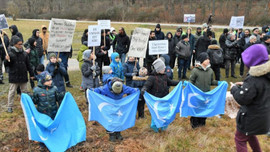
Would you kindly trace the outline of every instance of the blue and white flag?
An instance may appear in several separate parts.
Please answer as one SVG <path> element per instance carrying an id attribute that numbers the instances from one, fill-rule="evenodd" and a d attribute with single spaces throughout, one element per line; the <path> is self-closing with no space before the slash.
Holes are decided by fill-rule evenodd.
<path id="1" fill-rule="evenodd" d="M 182 99 L 182 82 L 180 82 L 168 95 L 162 98 L 159 98 L 152 95 L 146 92 L 145 91 L 144 97 L 148 107 L 151 114 L 152 119 L 157 127 L 158 128 L 164 127 L 169 125 L 175 118 L 176 113 L 180 112 L 179 111 L 180 104 Z"/>
<path id="2" fill-rule="evenodd" d="M 38 112 L 30 96 L 26 94 L 21 94 L 21 104 L 23 109 L 27 127 L 28 131 L 29 140 L 39 141 L 44 143 L 50 151 L 55 152 L 62 152 L 75 145 L 78 143 L 86 140 L 86 127 L 84 119 L 74 99 L 71 94 L 67 92 L 60 106 L 56 115 L 55 119 L 53 120 L 48 116 L 44 114 Z"/>
<path id="3" fill-rule="evenodd" d="M 225 107 L 226 95 L 228 85 L 226 81 L 222 81 L 220 85 L 214 89 L 208 92 L 204 92 L 199 89 L 191 83 L 189 81 L 183 91 L 184 93 L 184 100 L 181 105 L 180 110 L 180 116 L 183 117 L 191 116 L 200 117 L 211 117 L 220 114 L 224 114 Z"/>
<path id="4" fill-rule="evenodd" d="M 117 132 L 125 130 L 134 126 L 135 125 L 137 106 L 140 93 L 139 89 L 138 91 L 123 98 L 118 100 L 113 99 L 97 93 L 88 89 L 87 92 L 89 103 L 89 121 L 97 121 L 107 130 L 113 132 Z"/>

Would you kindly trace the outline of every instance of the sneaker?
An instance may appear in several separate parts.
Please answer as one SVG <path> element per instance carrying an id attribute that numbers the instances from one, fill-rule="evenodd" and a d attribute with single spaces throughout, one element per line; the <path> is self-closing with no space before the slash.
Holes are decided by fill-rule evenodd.
<path id="1" fill-rule="evenodd" d="M 115 133 L 110 133 L 109 136 L 110 134 L 109 141 L 114 142 L 116 142 L 116 138 Z"/>
<path id="2" fill-rule="evenodd" d="M 120 132 L 116 132 L 115 135 L 116 133 L 116 139 L 121 140 L 123 140 L 123 137 L 122 137 Z"/>
<path id="3" fill-rule="evenodd" d="M 66 85 L 66 87 L 70 88 L 74 88 L 73 87 L 70 83 L 69 81 Z"/>
<path id="4" fill-rule="evenodd" d="M 12 108 L 8 108 L 7 112 L 10 113 L 14 112 L 13 111 L 13 109 Z"/>

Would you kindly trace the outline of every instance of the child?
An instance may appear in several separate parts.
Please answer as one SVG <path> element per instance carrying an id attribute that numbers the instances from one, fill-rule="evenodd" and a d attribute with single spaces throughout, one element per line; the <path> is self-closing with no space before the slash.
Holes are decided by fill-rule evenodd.
<path id="1" fill-rule="evenodd" d="M 89 49 L 88 45 L 87 47 L 88 43 L 86 40 L 88 37 L 87 38 L 88 33 L 88 29 L 85 29 L 82 39 L 82 44 L 79 51 L 77 56 L 77 60 L 79 63 L 79 67 L 80 71 L 83 63 L 83 52 Z M 80 90 L 83 91 L 82 85 L 81 83 Z"/>
<path id="2" fill-rule="evenodd" d="M 37 75 L 35 75 L 35 80 L 37 80 L 37 82 L 38 82 L 40 78 L 40 74 L 45 70 L 45 68 L 43 64 L 39 64 L 36 69 Z"/>
<path id="3" fill-rule="evenodd" d="M 165 64 L 166 68 L 165 67 L 165 72 L 169 79 L 170 78 L 172 81 L 173 79 L 173 73 L 171 68 L 169 64 L 170 64 L 170 56 L 169 55 L 165 55 L 165 54 L 161 56 L 161 60 L 163 60 Z"/>
<path id="4" fill-rule="evenodd" d="M 113 74 L 112 72 L 113 76 L 113 77 L 117 77 L 123 80 L 124 80 L 124 76 L 122 64 L 120 61 L 120 57 L 118 53 L 117 52 L 113 52 L 115 53 L 112 53 L 111 57 L 112 63 L 111 62 L 110 67 L 112 68 Z"/>
<path id="5" fill-rule="evenodd" d="M 98 77 L 100 73 L 100 69 L 97 62 L 94 66 L 93 64 L 93 60 L 95 59 L 95 56 L 92 50 L 87 50 L 83 52 L 83 57 L 84 63 L 82 65 L 82 70 L 81 68 L 82 76 L 82 86 L 85 91 L 85 97 L 86 95 L 86 90 L 91 88 L 95 88 L 99 87 L 99 79 Z M 86 103 L 88 103 L 87 101 Z"/>
<path id="6" fill-rule="evenodd" d="M 139 71 L 139 76 L 137 77 L 138 76 L 133 76 L 132 87 L 135 88 L 139 88 L 141 90 L 145 83 L 148 78 L 147 73 L 147 69 L 144 67 L 142 67 Z M 142 94 L 140 94 L 140 98 L 139 99 L 137 108 L 138 114 L 138 118 L 144 118 L 144 112 L 145 102 L 144 98 Z"/>
<path id="7" fill-rule="evenodd" d="M 198 60 L 200 62 L 199 66 L 196 66 L 192 71 L 190 77 L 190 82 L 204 92 L 207 92 L 211 90 L 211 85 L 218 85 L 218 81 L 214 80 L 213 79 L 213 71 L 210 67 L 210 62 L 208 54 L 205 52 L 203 52 L 199 55 Z M 205 123 L 207 118 L 201 117 L 191 117 L 190 119 L 191 125 L 193 129 L 201 126 L 205 126 Z"/>
<path id="8" fill-rule="evenodd" d="M 28 39 L 29 47 L 26 51 L 28 54 L 29 59 L 30 61 L 30 65 L 32 68 L 35 75 L 37 75 L 36 69 L 39 64 L 40 61 L 38 53 L 36 49 L 36 44 L 37 44 L 35 39 L 34 38 L 30 38 Z M 35 85 L 33 80 L 31 78 L 30 80 L 31 88 L 33 89 Z"/>
<path id="9" fill-rule="evenodd" d="M 57 87 L 59 92 L 65 92 L 65 88 L 64 77 L 67 73 L 67 72 L 64 67 L 64 66 L 59 59 L 57 62 L 56 54 L 54 53 L 50 53 L 49 57 L 50 61 L 47 66 L 46 69 L 46 71 L 48 71 L 52 77 L 54 85 Z"/>
<path id="10" fill-rule="evenodd" d="M 94 91 L 100 94 L 104 95 L 113 99 L 118 100 L 122 98 L 126 94 L 128 95 L 136 92 L 136 89 L 129 87 L 123 84 L 123 80 L 119 78 L 115 77 L 113 78 L 108 79 L 107 83 L 103 87 L 95 88 Z M 120 132 L 112 132 L 107 130 L 107 134 L 108 133 L 110 137 L 109 140 L 113 142 L 117 141 L 116 140 L 116 139 L 121 140 L 123 140 L 123 137 L 122 137 Z"/>
<path id="11" fill-rule="evenodd" d="M 154 69 L 153 73 L 149 76 L 142 89 L 142 95 L 146 91 L 152 95 L 157 97 L 162 98 L 169 94 L 169 90 L 168 86 L 175 86 L 179 83 L 176 81 L 174 81 L 168 78 L 168 77 L 165 73 L 165 66 L 164 62 L 160 59 L 156 59 L 153 63 L 152 65 L 154 68 Z M 151 128 L 156 132 L 160 131 L 159 130 L 152 120 L 151 124 Z M 166 127 L 161 128 L 161 130 L 165 130 L 168 126 L 164 126 Z"/>
<path id="12" fill-rule="evenodd" d="M 104 66 L 102 70 L 103 71 L 103 75 L 102 82 L 104 86 L 106 84 L 108 79 L 113 77 L 112 72 L 112 68 L 109 66 Z"/>
<path id="13" fill-rule="evenodd" d="M 133 57 L 128 57 L 128 61 L 124 64 L 123 68 L 124 70 L 124 74 L 126 78 L 126 84 L 127 86 L 131 86 L 132 84 L 132 77 L 137 75 L 138 71 L 140 68 L 139 63 L 135 61 L 135 58 Z M 136 63 L 136 67 L 135 65 Z"/>
<path id="14" fill-rule="evenodd" d="M 36 103 L 37 107 L 37 110 L 41 113 L 48 115 L 52 119 L 54 119 L 57 113 L 58 107 L 59 107 L 64 96 L 65 92 L 63 92 L 59 93 L 56 86 L 54 86 L 52 82 L 52 78 L 50 74 L 46 71 L 45 71 L 40 74 L 40 79 L 39 79 L 37 87 L 34 88 L 33 93 L 32 99 L 35 105 Z M 45 145 L 42 143 L 40 143 L 40 147 L 41 149 L 45 148 Z M 58 106 L 57 104 L 58 102 Z"/>

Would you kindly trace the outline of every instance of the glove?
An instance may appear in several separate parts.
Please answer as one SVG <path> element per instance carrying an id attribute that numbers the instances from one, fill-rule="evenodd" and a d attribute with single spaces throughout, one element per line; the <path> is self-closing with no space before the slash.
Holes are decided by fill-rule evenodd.
<path id="1" fill-rule="evenodd" d="M 223 81 L 218 81 L 218 87 L 222 82 Z"/>
<path id="2" fill-rule="evenodd" d="M 91 68 L 91 70 L 96 71 L 96 66 L 94 64 Z"/>
<path id="3" fill-rule="evenodd" d="M 136 73 L 132 73 L 132 76 L 136 76 L 137 74 Z"/>

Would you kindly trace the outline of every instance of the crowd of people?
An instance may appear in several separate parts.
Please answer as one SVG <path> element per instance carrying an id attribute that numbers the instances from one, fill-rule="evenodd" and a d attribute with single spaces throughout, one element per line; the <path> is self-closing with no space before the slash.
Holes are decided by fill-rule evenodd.
<path id="1" fill-rule="evenodd" d="M 255 135 L 261 134 L 265 134 L 270 131 L 269 111 L 270 103 L 268 100 L 269 93 L 268 88 L 270 82 L 268 78 L 270 70 L 268 64 L 270 49 L 270 35 L 269 26 L 263 27 L 261 33 L 258 28 L 254 28 L 251 32 L 249 29 L 225 29 L 217 41 L 215 33 L 207 24 L 197 28 L 193 35 L 191 27 L 185 31 L 180 27 L 177 28 L 174 35 L 170 31 L 165 35 L 162 30 L 160 24 L 157 24 L 154 30 L 149 33 L 149 41 L 158 40 L 168 40 L 169 48 L 168 54 L 158 55 L 149 55 L 149 46 L 147 47 L 145 60 L 141 68 L 139 64 L 139 59 L 128 55 L 129 47 L 132 37 L 129 38 L 123 27 L 119 28 L 118 34 L 114 28 L 101 31 L 101 43 L 99 47 L 93 48 L 87 46 L 88 38 L 88 29 L 85 30 L 81 39 L 81 46 L 77 58 L 82 76 L 82 81 L 79 88 L 84 91 L 90 89 L 96 92 L 114 99 L 122 99 L 124 94 L 131 94 L 137 91 L 135 88 L 141 89 L 141 93 L 138 104 L 138 118 L 144 118 L 144 113 L 145 101 L 143 95 L 145 91 L 157 97 L 162 98 L 169 94 L 169 88 L 176 85 L 182 80 L 188 80 L 204 92 L 210 91 L 210 86 L 220 84 L 221 75 L 220 68 L 225 67 L 224 77 L 230 77 L 237 78 L 235 71 L 235 64 L 240 62 L 240 77 L 245 77 L 244 82 L 236 83 L 232 85 L 232 93 L 238 103 L 242 105 L 237 118 L 237 131 L 235 136 L 236 146 L 238 151 L 246 149 L 246 143 L 248 140 L 254 151 L 260 151 L 259 143 Z M 72 46 L 70 52 L 67 53 L 47 52 L 49 38 L 46 26 L 42 26 L 41 32 L 39 29 L 34 29 L 31 37 L 25 42 L 22 35 L 19 31 L 15 24 L 9 27 L 12 36 L 10 41 L 6 32 L 1 31 L 5 45 L 8 49 L 8 54 L 5 54 L 4 48 L 2 42 L 0 42 L 0 49 L 1 53 L 0 64 L 1 68 L 0 75 L 0 83 L 3 84 L 2 64 L 4 61 L 6 70 L 9 74 L 9 82 L 8 107 L 7 112 L 12 113 L 15 93 L 27 92 L 28 72 L 30 76 L 30 83 L 33 90 L 32 100 L 37 106 L 38 111 L 47 115 L 54 119 L 57 110 L 66 91 L 65 87 L 71 87 L 67 70 L 68 66 L 68 58 L 72 58 Z M 191 117 L 190 122 L 193 129 L 205 125 L 207 118 Z M 110 141 L 123 140 L 120 132 L 114 132 L 107 130 L 110 136 Z M 153 121 L 150 126 L 154 131 L 165 130 L 169 126 L 157 128 Z M 176 68 L 178 72 L 177 78 L 173 78 L 173 72 Z M 44 59 L 46 55 L 49 62 L 45 67 L 44 63 Z M 187 70 L 192 70 L 189 78 L 187 78 Z M 252 117 L 248 114 L 259 112 Z M 113 53 L 109 53 L 110 48 L 113 48 Z M 34 80 L 38 82 L 36 88 Z M 86 104 L 88 104 L 87 95 L 86 97 Z M 257 115 L 263 117 L 258 119 Z"/>

